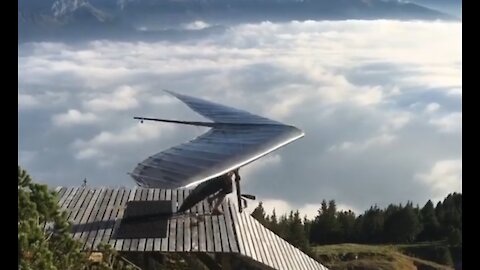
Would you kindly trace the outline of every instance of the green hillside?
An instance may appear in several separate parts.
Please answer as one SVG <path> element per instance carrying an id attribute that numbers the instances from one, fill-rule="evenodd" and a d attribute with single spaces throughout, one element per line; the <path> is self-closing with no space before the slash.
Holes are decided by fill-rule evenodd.
<path id="1" fill-rule="evenodd" d="M 380 269 L 389 270 L 404 269 L 447 270 L 454 268 L 434 262 L 422 259 L 417 256 L 415 257 L 406 255 L 406 246 L 388 245 L 374 245 L 352 244 L 337 244 L 335 245 L 328 245 L 312 247 L 314 255 L 326 266 L 333 270 L 338 269 L 351 269 L 358 270 Z M 430 248 L 433 246 L 425 243 L 424 246 Z"/>

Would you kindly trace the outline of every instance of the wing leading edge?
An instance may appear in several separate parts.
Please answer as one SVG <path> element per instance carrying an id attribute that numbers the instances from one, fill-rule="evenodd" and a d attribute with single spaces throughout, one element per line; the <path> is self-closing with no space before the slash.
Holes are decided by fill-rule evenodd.
<path id="1" fill-rule="evenodd" d="M 171 188 L 190 187 L 248 164 L 273 151 L 304 136 L 304 132 L 297 128 L 240 110 L 197 98 L 168 91 L 198 113 L 214 121 L 211 125 L 212 129 L 190 141 L 173 147 L 152 156 L 139 163 L 130 175 L 141 186 L 161 188 Z"/>

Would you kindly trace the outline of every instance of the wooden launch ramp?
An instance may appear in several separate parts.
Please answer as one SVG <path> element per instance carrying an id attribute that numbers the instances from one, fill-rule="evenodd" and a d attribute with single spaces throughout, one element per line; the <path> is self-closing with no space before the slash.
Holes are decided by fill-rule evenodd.
<path id="1" fill-rule="evenodd" d="M 202 220 L 189 216 L 169 217 L 166 223 L 167 228 L 165 237 L 159 238 L 123 239 L 116 238 L 115 233 L 118 229 L 124 216 L 126 206 L 128 201 L 172 201 L 172 212 L 176 210 L 191 190 L 185 189 L 157 189 L 136 187 L 132 188 L 86 187 L 57 187 L 59 204 L 66 212 L 73 226 L 72 236 L 83 243 L 83 249 L 95 251 L 100 243 L 107 243 L 123 255 L 132 256 L 154 257 L 159 254 L 172 253 L 181 254 L 192 254 L 196 256 L 210 268 L 225 269 L 286 269 L 291 270 L 328 269 L 315 260 L 290 244 L 262 225 L 245 211 L 240 214 L 234 204 L 228 200 L 220 207 L 225 214 L 217 216 L 204 215 Z M 209 205 L 205 200 L 190 210 L 200 214 L 210 212 Z M 141 268 L 155 269 L 146 262 Z M 245 265 L 242 267 L 236 267 L 235 261 Z"/>

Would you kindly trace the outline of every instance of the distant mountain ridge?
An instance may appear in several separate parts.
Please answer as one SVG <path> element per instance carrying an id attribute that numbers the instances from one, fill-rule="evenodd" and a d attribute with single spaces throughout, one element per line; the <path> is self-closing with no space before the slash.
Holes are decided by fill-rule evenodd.
<path id="1" fill-rule="evenodd" d="M 412 3 L 407 2 L 376 0 L 239 0 L 54 0 L 18 0 L 18 12 L 19 42 L 40 38 L 71 36 L 72 31 L 78 31 L 84 38 L 106 35 L 106 37 L 128 35 L 139 35 L 139 28 L 146 29 L 173 28 L 180 24 L 199 20 L 218 25 L 226 25 L 234 23 L 266 21 L 313 20 L 372 19 L 412 19 L 433 20 L 438 19 L 449 20 L 456 19 L 446 14 Z"/>

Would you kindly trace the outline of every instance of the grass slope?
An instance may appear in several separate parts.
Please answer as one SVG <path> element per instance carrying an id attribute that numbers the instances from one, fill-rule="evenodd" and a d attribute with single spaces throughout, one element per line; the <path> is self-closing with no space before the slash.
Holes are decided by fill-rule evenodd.
<path id="1" fill-rule="evenodd" d="M 324 265 L 333 270 L 340 269 L 358 270 L 379 269 L 392 270 L 401 269 L 410 270 L 408 269 L 433 270 L 452 270 L 452 267 L 443 265 L 433 262 L 409 256 L 402 253 L 398 247 L 391 245 L 372 245 L 350 244 L 339 244 L 337 245 L 329 245 L 313 247 L 314 252 L 319 259 Z"/>

